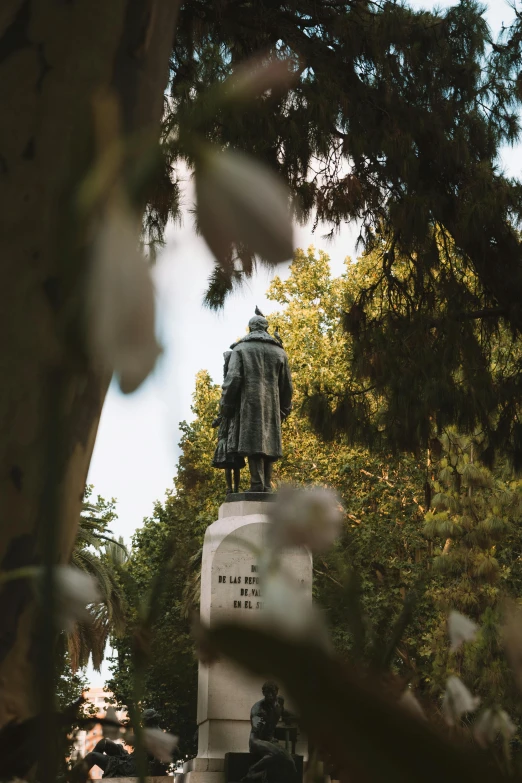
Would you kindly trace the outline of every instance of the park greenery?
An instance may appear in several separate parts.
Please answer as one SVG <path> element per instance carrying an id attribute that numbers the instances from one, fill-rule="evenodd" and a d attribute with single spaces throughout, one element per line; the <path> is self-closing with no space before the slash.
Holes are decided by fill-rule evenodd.
<path id="1" fill-rule="evenodd" d="M 94 578 L 100 589 L 99 601 L 94 605 L 89 606 L 83 617 L 78 617 L 69 629 L 61 631 L 56 650 L 58 675 L 57 704 L 60 709 L 64 709 L 82 695 L 88 685 L 84 670 L 90 661 L 94 669 L 99 671 L 105 655 L 109 637 L 117 638 L 122 635 L 126 627 L 126 601 L 123 583 L 128 554 L 121 537 L 118 541 L 113 538 L 109 526 L 116 517 L 116 506 L 114 498 L 108 501 L 98 496 L 95 501 L 92 497 L 93 486 L 87 485 L 85 493 L 82 513 L 71 561 L 74 567 Z"/>
<path id="2" fill-rule="evenodd" d="M 295 195 L 297 216 L 323 222 L 332 235 L 347 221 L 358 221 L 365 250 L 373 251 L 374 279 L 361 283 L 345 325 L 359 348 L 345 368 L 346 383 L 337 389 L 338 405 L 333 424 L 366 446 L 376 438 L 373 416 L 353 396 L 353 373 L 381 394 L 380 438 L 387 441 L 387 449 L 424 449 L 431 434 L 428 419 L 485 431 L 481 450 L 504 450 L 516 464 L 522 451 L 518 417 L 519 366 L 515 364 L 501 372 L 490 358 L 492 336 L 504 329 L 518 338 L 522 274 L 518 229 L 521 213 L 520 182 L 503 174 L 498 157 L 501 146 L 515 142 L 519 131 L 521 17 L 515 13 L 514 24 L 494 40 L 484 20 L 481 3 L 465 0 L 443 10 L 414 10 L 406 4 L 386 2 L 272 2 L 254 9 L 245 1 L 213 3 L 202 1 L 182 6 L 173 58 L 172 99 L 166 115 L 163 149 L 169 161 L 196 159 L 183 134 L 171 135 L 187 115 L 196 118 L 196 131 L 209 141 L 251 152 L 281 174 Z M 236 112 L 234 104 L 224 103 L 216 113 L 197 113 L 206 84 L 219 82 L 247 55 L 262 50 L 290 58 L 300 77 L 286 96 L 273 91 L 256 99 L 255 112 Z M 212 307 L 255 266 L 253 254 L 242 244 L 219 261 L 207 296 Z M 395 304 L 380 310 L 382 297 Z"/>
<path id="3" fill-rule="evenodd" d="M 378 274 L 372 253 L 353 263 L 347 259 L 344 275 L 332 279 L 326 253 L 297 251 L 287 279 L 274 278 L 267 295 L 281 307 L 268 320 L 281 336 L 291 364 L 294 386 L 294 409 L 284 428 L 285 457 L 275 467 L 275 483 L 321 484 L 336 488 L 346 509 L 343 533 L 333 550 L 314 558 L 314 596 L 325 610 L 336 650 L 344 659 L 370 670 L 392 672 L 397 682 L 410 686 L 435 720 L 440 720 L 442 699 L 448 676 L 458 673 L 485 704 L 501 704 L 518 721 L 522 715 L 500 637 L 504 599 L 519 596 L 522 576 L 521 547 L 522 486 L 505 459 L 490 469 L 477 461 L 482 433 L 458 434 L 452 426 L 441 428 L 428 449 L 413 456 L 351 445 L 348 437 L 333 431 L 329 440 L 314 428 L 309 415 L 310 396 L 322 388 L 343 390 L 347 360 L 355 345 L 344 327 L 345 313 L 361 285 Z M 215 519 L 225 491 L 223 475 L 210 466 L 216 438 L 212 423 L 218 410 L 220 389 L 203 369 L 196 378 L 191 421 L 182 424 L 181 454 L 174 487 L 135 534 L 124 580 L 128 619 L 127 632 L 114 642 L 116 652 L 108 686 L 122 705 L 132 696 L 134 625 L 158 568 L 169 557 L 174 558 L 154 627 L 154 643 L 145 680 L 144 703 L 160 711 L 165 727 L 180 735 L 179 752 L 184 755 L 195 751 L 197 664 L 190 628 L 192 613 L 198 609 L 198 584 L 202 541 L 207 526 Z M 460 652 L 450 652 L 446 616 L 456 608 L 483 627 L 478 639 Z M 379 397 L 373 398 L 375 420 L 379 418 Z M 508 339 L 505 351 L 515 349 Z"/>
<path id="4" fill-rule="evenodd" d="M 89 499 L 92 493 L 92 486 L 87 486 L 75 547 L 72 556 L 72 565 L 95 578 L 100 588 L 100 601 L 96 606 L 91 608 L 85 622 L 77 622 L 74 628 L 68 635 L 68 649 L 73 671 L 86 666 L 91 657 L 94 669 L 99 670 L 103 660 L 109 635 L 119 636 L 125 628 L 125 600 L 121 582 L 120 572 L 127 559 L 127 552 L 122 539 L 116 540 L 112 537 L 109 526 L 116 516 L 114 500 L 106 501 L 98 496 L 96 503 L 90 503 Z"/>
<path id="5" fill-rule="evenodd" d="M 192 421 L 182 425 L 181 455 L 175 485 L 134 537 L 129 559 L 107 531 L 115 511 L 112 502 L 85 500 L 85 483 L 105 396 L 113 374 L 124 393 L 132 393 L 149 376 L 161 351 L 155 330 L 154 293 L 149 268 L 169 222 L 180 215 L 180 172 L 189 169 L 196 183 L 195 225 L 216 259 L 205 302 L 215 308 L 262 263 L 272 268 L 292 256 L 292 219 L 322 224 L 333 235 L 350 220 L 360 227 L 361 258 L 332 280 L 324 254 L 297 252 L 288 279 L 275 279 L 268 294 L 281 308 L 271 319 L 289 353 L 296 386 L 295 411 L 285 425 L 286 456 L 278 465 L 275 481 L 328 484 L 342 496 L 346 512 L 343 533 L 332 550 L 315 559 L 315 595 L 326 611 L 337 655 L 306 641 L 239 627 L 199 628 L 199 642 L 208 652 L 225 655 L 260 675 L 267 666 L 287 690 L 321 755 L 353 780 L 494 782 L 515 772 L 509 715 L 519 724 L 520 640 L 508 618 L 519 618 L 522 433 L 520 418 L 522 302 L 521 183 L 500 170 L 500 150 L 520 140 L 522 14 L 493 37 L 476 0 L 462 0 L 443 10 L 415 10 L 394 0 L 219 0 L 50 3 L 43 0 L 8 0 L 0 15 L 0 91 L 5 107 L 0 135 L 0 195 L 5 228 L 0 235 L 3 278 L 0 472 L 2 476 L 0 542 L 0 779 L 29 778 L 55 783 L 65 734 L 77 723 L 77 705 L 63 705 L 83 684 L 78 669 L 90 658 L 99 666 L 109 634 L 116 651 L 110 686 L 129 710 L 140 777 L 145 777 L 147 735 L 139 714 L 143 705 L 157 708 L 165 726 L 180 735 L 179 753 L 193 750 L 196 662 L 189 622 L 197 607 L 202 538 L 223 496 L 223 477 L 210 468 L 220 387 L 201 371 L 196 380 Z M 436 724 L 457 674 L 488 708 L 492 748 L 479 755 L 470 749 L 468 718 L 440 734 L 397 707 L 399 693 L 416 694 Z M 467 643 L 456 648 L 447 633 L 448 610 L 457 608 L 468 617 Z"/>

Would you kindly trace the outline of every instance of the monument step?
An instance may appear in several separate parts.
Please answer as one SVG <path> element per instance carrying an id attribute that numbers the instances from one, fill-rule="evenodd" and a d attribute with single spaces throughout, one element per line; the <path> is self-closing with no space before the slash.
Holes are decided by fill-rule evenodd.
<path id="1" fill-rule="evenodd" d="M 258 758 L 249 753 L 243 753 L 233 752 L 225 754 L 224 767 L 224 777 L 225 783 L 239 783 L 247 774 L 249 769 L 255 762 Z M 303 756 L 294 754 L 293 757 L 297 772 L 297 781 L 303 781 L 303 768 L 304 760 Z"/>
<path id="2" fill-rule="evenodd" d="M 149 783 L 173 783 L 176 776 L 176 774 L 173 776 L 148 776 L 144 779 Z M 139 783 L 139 777 L 118 777 L 116 778 L 110 778 L 111 783 Z"/>
<path id="3" fill-rule="evenodd" d="M 219 519 L 228 517 L 245 516 L 249 516 L 255 514 L 266 514 L 269 509 L 269 504 L 275 501 L 275 493 L 248 493 L 236 493 L 226 496 L 225 502 L 221 504 L 218 515 Z"/>
<path id="4" fill-rule="evenodd" d="M 246 491 L 244 492 L 230 493 L 226 494 L 225 503 L 229 503 L 243 501 L 273 502 L 276 498 L 276 492 L 262 492 Z"/>
<path id="5" fill-rule="evenodd" d="M 183 770 L 185 774 L 189 772 L 222 772 L 224 768 L 224 758 L 204 757 L 195 757 L 185 762 Z"/>

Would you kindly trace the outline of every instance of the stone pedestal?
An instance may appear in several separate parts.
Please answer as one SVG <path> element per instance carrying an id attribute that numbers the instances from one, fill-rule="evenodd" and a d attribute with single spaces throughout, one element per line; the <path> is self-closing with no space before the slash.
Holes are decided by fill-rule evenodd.
<path id="1" fill-rule="evenodd" d="M 266 515 L 267 503 L 264 497 L 263 501 L 247 499 L 224 503 L 220 508 L 218 520 L 208 527 L 205 535 L 202 561 L 200 614 L 202 622 L 211 627 L 218 622 L 229 620 L 258 623 L 263 611 L 263 601 L 259 581 L 256 552 L 265 547 L 268 519 Z M 218 661 L 209 666 L 199 664 L 198 685 L 198 756 L 185 764 L 185 783 L 224 783 L 224 757 L 227 752 L 247 752 L 250 729 L 250 709 L 255 702 L 262 698 L 261 687 L 263 680 L 246 674 L 230 662 Z M 312 562 L 310 553 L 301 547 L 285 551 L 282 560 L 285 570 L 295 578 L 312 601 Z M 307 749 L 298 743 L 297 753 L 304 755 Z"/>
<path id="2" fill-rule="evenodd" d="M 146 776 L 146 783 L 173 783 L 173 776 Z M 119 777 L 117 778 L 111 778 L 111 783 L 139 783 L 139 777 Z"/>

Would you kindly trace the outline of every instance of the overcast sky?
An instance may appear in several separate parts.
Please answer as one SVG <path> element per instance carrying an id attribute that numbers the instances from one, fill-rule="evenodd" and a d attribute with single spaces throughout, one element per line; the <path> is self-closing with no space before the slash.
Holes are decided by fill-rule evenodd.
<path id="1" fill-rule="evenodd" d="M 166 489 L 172 486 L 179 450 L 179 422 L 191 418 L 190 408 L 195 376 L 200 369 L 207 369 L 216 383 L 221 381 L 223 352 L 235 338 L 243 334 L 256 305 L 266 314 L 278 308 L 277 304 L 267 301 L 265 296 L 271 277 L 266 270 L 259 271 L 249 283 L 228 299 L 222 311 L 216 314 L 201 306 L 207 280 L 212 268 L 212 259 L 204 241 L 194 235 L 191 215 L 186 215 L 181 226 L 170 226 L 167 231 L 167 244 L 153 272 L 157 291 L 159 328 L 164 353 L 154 375 L 133 395 L 123 396 L 114 384 L 110 388 L 102 415 L 88 479 L 96 494 L 117 499 L 118 521 L 113 524 L 113 532 L 129 542 L 133 532 L 152 511 L 154 502 L 164 498 Z M 296 229 L 295 246 L 305 248 L 312 244 L 330 254 L 333 274 L 341 274 L 345 256 L 355 257 L 356 227 L 347 226 L 333 242 L 327 243 L 322 237 L 326 230 L 319 226 L 315 233 L 308 226 Z M 498 31 L 502 23 L 508 24 L 513 19 L 513 12 L 504 0 L 490 0 L 486 17 L 493 31 Z M 505 151 L 503 158 L 507 170 L 517 177 L 522 169 L 522 155 L 520 149 Z M 421 8 L 446 7 L 454 3 L 410 0 L 410 5 Z M 192 185 L 187 181 L 184 198 L 186 210 L 192 206 Z M 101 685 L 106 674 L 98 675 L 89 670 L 92 685 Z M 275 274 L 286 276 L 288 265 L 277 268 Z"/>

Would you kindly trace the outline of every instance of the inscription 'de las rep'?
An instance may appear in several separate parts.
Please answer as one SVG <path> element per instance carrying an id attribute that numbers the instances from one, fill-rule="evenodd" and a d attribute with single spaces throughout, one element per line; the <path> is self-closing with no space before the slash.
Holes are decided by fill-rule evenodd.
<path id="1" fill-rule="evenodd" d="M 257 565 L 251 565 L 251 574 L 246 576 L 218 575 L 218 584 L 225 584 L 246 585 L 239 587 L 238 595 L 242 598 L 233 601 L 233 608 L 238 609 L 263 609 L 263 601 L 257 601 L 249 600 L 249 598 L 261 598 L 261 592 L 259 587 L 251 587 L 251 585 L 259 585 L 259 577 L 251 575 L 257 573 L 258 569 Z"/>

